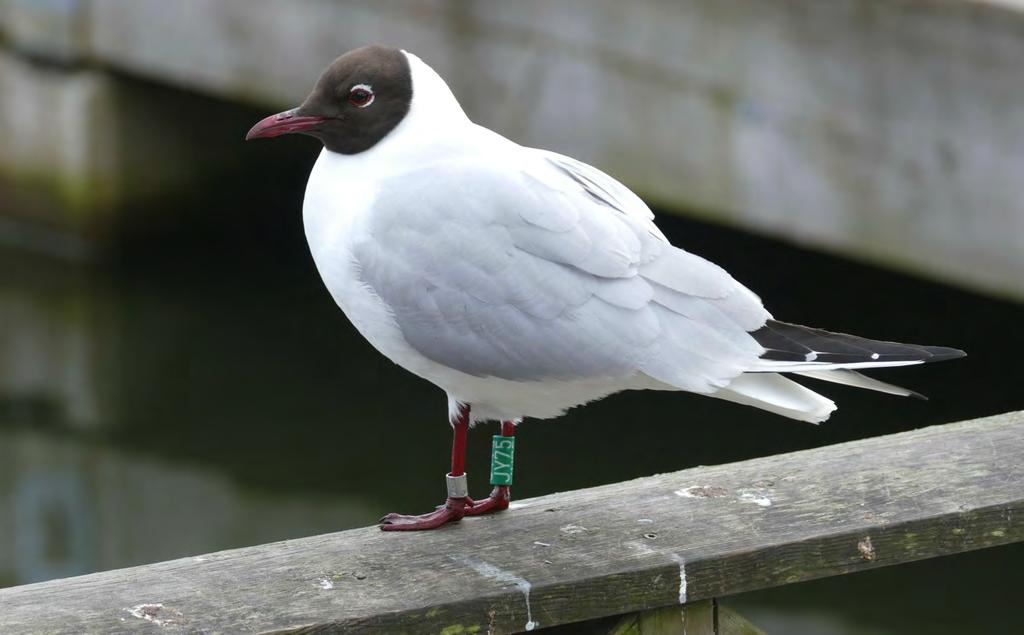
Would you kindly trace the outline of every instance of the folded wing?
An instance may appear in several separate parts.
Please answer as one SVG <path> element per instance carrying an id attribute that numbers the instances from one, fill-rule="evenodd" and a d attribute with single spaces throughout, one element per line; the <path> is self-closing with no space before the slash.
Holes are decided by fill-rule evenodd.
<path id="1" fill-rule="evenodd" d="M 716 265 L 670 245 L 653 223 L 651 211 L 628 189 L 594 168 L 553 153 L 524 151 L 522 162 L 510 168 L 496 168 L 486 162 L 452 162 L 396 177 L 400 182 L 384 185 L 369 227 L 370 238 L 353 247 L 365 283 L 385 301 L 408 343 L 429 359 L 472 375 L 526 381 L 619 378 L 626 384 L 644 375 L 664 386 L 706 393 L 718 390 L 754 364 L 764 350 L 749 333 L 761 327 L 769 317 L 758 298 Z"/>

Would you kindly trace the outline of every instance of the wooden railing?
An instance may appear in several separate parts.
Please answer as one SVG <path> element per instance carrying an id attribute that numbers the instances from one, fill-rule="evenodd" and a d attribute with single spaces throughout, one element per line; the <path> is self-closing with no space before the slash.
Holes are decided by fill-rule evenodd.
<path id="1" fill-rule="evenodd" d="M 365 528 L 0 590 L 0 633 L 110 633 L 132 631 L 243 633 L 381 632 L 386 633 L 507 633 L 621 615 L 605 633 L 749 633 L 757 630 L 713 601 L 731 594 L 1010 543 L 1024 539 L 1024 412 L 1019 412 L 721 466 L 697 468 L 584 490 L 554 494 L 521 502 L 509 513 L 471 519 L 433 532 L 396 534 Z"/>

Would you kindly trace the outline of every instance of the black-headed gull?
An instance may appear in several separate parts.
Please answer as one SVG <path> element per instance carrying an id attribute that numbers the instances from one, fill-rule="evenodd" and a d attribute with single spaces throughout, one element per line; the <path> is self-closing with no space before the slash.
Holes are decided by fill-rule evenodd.
<path id="1" fill-rule="evenodd" d="M 915 364 L 961 357 L 962 350 L 882 342 L 775 321 L 756 296 L 717 265 L 671 245 L 654 223 L 652 211 L 631 190 L 594 167 L 552 152 L 524 147 L 470 121 L 444 80 L 417 56 L 399 49 L 371 46 L 351 51 L 331 63 L 300 107 L 263 119 L 250 130 L 246 139 L 301 133 L 318 138 L 324 147 L 309 177 L 304 200 L 304 228 L 315 263 L 331 295 L 362 335 L 390 360 L 445 390 L 454 438 L 446 504 L 423 516 L 388 515 L 381 521 L 384 530 L 428 529 L 460 518 L 508 508 L 515 425 L 525 417 L 552 418 L 569 408 L 628 389 L 685 390 L 749 405 L 802 421 L 823 422 L 837 406 L 830 400 L 787 378 L 783 372 L 905 396 L 913 392 L 860 375 L 855 369 Z M 491 496 L 478 502 L 469 498 L 464 470 L 465 438 L 472 421 L 500 420 L 502 434 L 493 438 Z"/>

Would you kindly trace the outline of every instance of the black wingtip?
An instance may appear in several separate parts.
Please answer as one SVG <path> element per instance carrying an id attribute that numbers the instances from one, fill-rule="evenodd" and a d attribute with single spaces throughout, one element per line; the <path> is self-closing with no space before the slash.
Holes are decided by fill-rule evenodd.
<path id="1" fill-rule="evenodd" d="M 765 350 L 762 358 L 772 361 L 793 362 L 814 361 L 833 364 L 849 364 L 870 363 L 881 366 L 891 363 L 935 362 L 965 357 L 964 351 L 953 348 L 937 346 L 925 346 L 877 340 L 798 325 L 769 319 L 764 326 L 750 333 Z"/>

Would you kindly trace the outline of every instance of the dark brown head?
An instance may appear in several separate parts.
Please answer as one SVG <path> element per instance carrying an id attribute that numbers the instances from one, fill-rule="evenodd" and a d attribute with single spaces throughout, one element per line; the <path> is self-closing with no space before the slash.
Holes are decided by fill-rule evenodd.
<path id="1" fill-rule="evenodd" d="M 371 148 L 393 130 L 409 111 L 412 98 L 412 83 L 411 70 L 406 55 L 399 49 L 374 45 L 353 50 L 336 59 L 321 75 L 312 92 L 299 107 L 262 119 L 247 133 L 246 140 L 273 137 L 291 133 L 301 133 L 318 138 L 328 150 L 344 154 L 355 154 Z"/>

